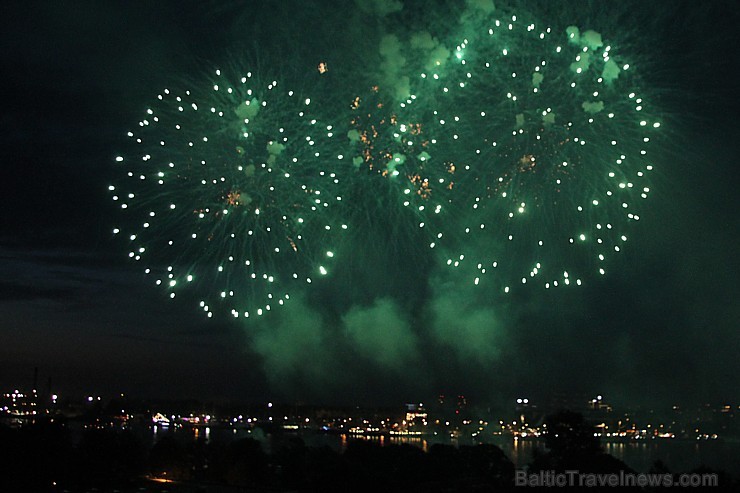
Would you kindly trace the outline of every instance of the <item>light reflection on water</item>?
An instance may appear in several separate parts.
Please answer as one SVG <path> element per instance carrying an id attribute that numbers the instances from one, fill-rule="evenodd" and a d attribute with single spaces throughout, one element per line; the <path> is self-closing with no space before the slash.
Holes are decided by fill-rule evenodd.
<path id="1" fill-rule="evenodd" d="M 714 468 L 723 470 L 735 476 L 739 475 L 738 460 L 740 456 L 740 443 L 720 441 L 659 440 L 659 441 L 613 443 L 604 444 L 606 452 L 623 461 L 635 470 L 648 471 L 656 460 L 661 460 L 671 471 L 687 471 L 703 465 Z"/>
<path id="2" fill-rule="evenodd" d="M 327 446 L 338 452 L 344 451 L 351 440 L 367 440 L 381 445 L 406 444 L 417 446 L 426 452 L 436 443 L 456 446 L 477 444 L 483 441 L 467 438 L 454 438 L 447 435 L 415 436 L 372 436 L 368 437 L 331 434 L 313 432 L 275 435 L 266 434 L 260 429 L 250 430 L 212 427 L 192 428 L 161 428 L 153 427 L 147 432 L 152 445 L 165 436 L 171 436 L 183 441 L 202 440 L 206 442 L 226 443 L 245 438 L 252 438 L 259 441 L 266 453 L 271 453 L 291 437 L 300 437 L 307 447 Z M 610 442 L 601 444 L 605 451 L 639 472 L 647 472 L 656 460 L 660 460 L 672 471 L 686 471 L 704 465 L 736 475 L 738 458 L 740 454 L 740 443 L 718 441 L 657 440 L 642 442 Z M 484 442 L 498 446 L 512 461 L 517 468 L 522 468 L 531 462 L 535 451 L 545 452 L 544 441 L 516 440 L 506 436 L 490 436 Z"/>

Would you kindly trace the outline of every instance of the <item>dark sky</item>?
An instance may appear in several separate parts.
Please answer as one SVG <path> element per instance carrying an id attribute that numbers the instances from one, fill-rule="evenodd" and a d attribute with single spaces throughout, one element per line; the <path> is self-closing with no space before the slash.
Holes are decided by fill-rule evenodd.
<path id="1" fill-rule="evenodd" d="M 277 398 L 315 402 L 392 404 L 442 393 L 465 393 L 479 402 L 500 402 L 523 394 L 542 398 L 557 390 L 604 394 L 621 403 L 720 402 L 739 400 L 738 203 L 738 10 L 733 1 L 617 2 L 618 7 L 589 2 L 570 3 L 556 14 L 590 23 L 646 60 L 645 80 L 652 85 L 664 117 L 665 136 L 649 210 L 615 272 L 581 290 L 528 293 L 500 301 L 484 299 L 455 286 L 444 292 L 435 270 L 413 275 L 399 269 L 418 260 L 412 255 L 374 270 L 355 262 L 353 271 L 312 292 L 296 293 L 296 303 L 254 325 L 204 317 L 190 298 L 171 301 L 126 259 L 126 247 L 111 237 L 117 214 L 106 191 L 115 176 L 113 160 L 125 145 L 125 135 L 160 89 L 217 63 L 252 64 L 282 72 L 312 70 L 323 58 L 363 80 L 378 55 L 374 37 L 434 18 L 444 33 L 454 29 L 443 21 L 455 2 L 420 11 L 421 2 L 407 2 L 402 11 L 383 16 L 374 2 L 336 7 L 336 2 L 5 2 L 0 9 L 1 122 L 0 145 L 0 387 L 29 386 L 36 365 L 60 393 L 123 391 L 143 396 L 196 397 L 247 401 Z M 360 285 L 366 294 L 361 300 L 348 295 L 346 303 L 326 301 L 341 293 L 354 293 Z M 454 334 L 446 333 L 444 323 L 464 322 Z M 535 4 L 545 17 L 548 7 Z"/>

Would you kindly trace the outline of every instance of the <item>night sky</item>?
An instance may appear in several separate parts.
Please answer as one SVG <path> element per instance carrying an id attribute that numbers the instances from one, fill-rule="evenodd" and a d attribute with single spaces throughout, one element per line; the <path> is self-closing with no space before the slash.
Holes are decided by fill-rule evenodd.
<path id="1" fill-rule="evenodd" d="M 603 2 L 524 3 L 541 18 L 556 15 L 598 30 L 644 61 L 646 91 L 655 94 L 653 108 L 662 115 L 663 132 L 649 204 L 625 251 L 612 259 L 619 268 L 579 289 L 545 291 L 532 289 L 506 298 L 486 295 L 448 277 L 425 250 L 407 240 L 369 227 L 354 249 L 364 260 L 344 261 L 347 269 L 309 289 L 296 291 L 290 304 L 253 323 L 221 317 L 207 319 L 189 295 L 172 301 L 127 258 L 127 246 L 110 233 L 120 218 L 106 187 L 117 177 L 113 158 L 125 150 L 126 135 L 161 89 L 227 63 L 272 73 L 313 72 L 322 60 L 350 81 L 369 81 L 378 62 L 377 40 L 385 33 L 403 34 L 402 26 L 423 26 L 444 37 L 456 28 L 449 14 L 465 6 L 452 1 L 421 10 L 428 2 L 407 1 L 402 10 L 385 13 L 379 6 L 401 6 L 393 2 L 358 2 L 340 6 L 335 2 L 5 2 L 0 9 L 1 122 L 0 145 L 0 387 L 30 387 L 35 366 L 59 394 L 126 392 L 133 395 L 253 401 L 279 399 L 293 402 L 387 404 L 430 398 L 437 394 L 466 394 L 475 403 L 500 403 L 522 395 L 544 399 L 556 391 L 603 395 L 617 403 L 665 405 L 671 403 L 738 402 L 740 385 L 740 304 L 738 250 L 738 157 L 740 150 L 738 80 L 738 9 L 734 2 Z"/>

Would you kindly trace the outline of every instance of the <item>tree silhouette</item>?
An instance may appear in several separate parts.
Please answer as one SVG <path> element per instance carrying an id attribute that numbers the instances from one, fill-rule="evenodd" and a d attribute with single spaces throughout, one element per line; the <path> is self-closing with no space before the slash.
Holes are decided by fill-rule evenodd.
<path id="1" fill-rule="evenodd" d="M 592 454 L 601 450 L 599 440 L 595 433 L 595 428 L 587 422 L 583 416 L 579 413 L 567 410 L 563 410 L 549 416 L 545 420 L 547 430 L 545 436 L 545 444 L 552 453 L 562 456 L 569 456 L 581 454 Z"/>
<path id="2" fill-rule="evenodd" d="M 548 452 L 541 454 L 536 454 L 529 466 L 529 472 L 554 470 L 560 472 L 574 470 L 584 473 L 604 473 L 635 472 L 623 462 L 610 455 L 606 454 L 600 445 L 600 441 L 595 429 L 580 413 L 564 410 L 555 413 L 545 418 L 546 431 L 545 442 Z"/>

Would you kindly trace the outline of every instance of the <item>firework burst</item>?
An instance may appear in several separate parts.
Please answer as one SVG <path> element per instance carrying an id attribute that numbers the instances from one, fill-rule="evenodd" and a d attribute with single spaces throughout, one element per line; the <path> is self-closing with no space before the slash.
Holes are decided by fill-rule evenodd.
<path id="1" fill-rule="evenodd" d="M 163 89 L 135 130 L 128 133 L 134 150 L 116 159 L 124 175 L 120 183 L 109 187 L 114 199 L 126 213 L 122 226 L 114 231 L 130 240 L 130 258 L 145 265 L 145 272 L 155 278 L 156 284 L 165 286 L 173 299 L 182 286 L 193 284 L 201 295 L 200 306 L 209 315 L 224 308 L 235 317 L 260 315 L 289 300 L 292 286 L 311 283 L 313 277 L 326 275 L 333 256 L 331 240 L 347 226 L 329 219 L 339 215 L 327 213 L 341 201 L 335 169 L 338 156 L 324 151 L 332 148 L 335 139 L 333 125 L 320 122 L 312 115 L 312 100 L 284 87 L 275 80 L 264 80 L 249 73 L 231 78 L 217 69 L 215 75 L 193 89 Z"/>
<path id="2" fill-rule="evenodd" d="M 653 167 L 648 151 L 653 134 L 660 125 L 649 113 L 633 67 L 594 31 L 583 32 L 573 26 L 561 31 L 512 16 L 489 19 L 487 26 L 458 44 L 451 61 L 438 71 L 423 72 L 418 79 L 418 94 L 426 96 L 428 107 L 440 136 L 438 148 L 459 171 L 453 200 L 457 217 L 445 244 L 446 265 L 464 270 L 475 285 L 487 280 L 506 293 L 516 285 L 535 284 L 548 288 L 580 284 L 591 271 L 605 275 L 608 256 L 623 249 L 633 222 L 639 221 L 643 203 L 650 191 L 648 176 Z"/>

